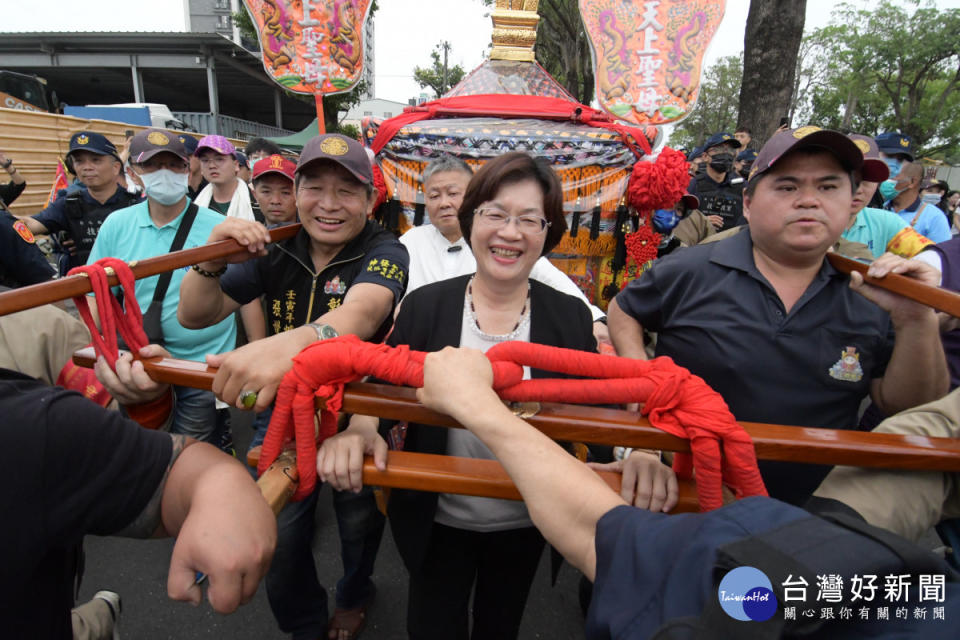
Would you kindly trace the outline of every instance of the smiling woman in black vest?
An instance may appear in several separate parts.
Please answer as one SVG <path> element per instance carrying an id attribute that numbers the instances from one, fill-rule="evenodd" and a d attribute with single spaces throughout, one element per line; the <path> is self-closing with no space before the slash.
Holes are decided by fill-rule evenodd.
<path id="1" fill-rule="evenodd" d="M 510 153 L 489 161 L 471 179 L 459 211 L 460 226 L 477 260 L 477 273 L 429 284 L 405 297 L 388 344 L 406 344 L 415 350 L 434 351 L 447 346 L 464 346 L 484 350 L 504 340 L 518 340 L 590 351 L 595 350 L 590 311 L 581 301 L 528 278 L 535 262 L 554 247 L 566 229 L 562 206 L 562 187 L 554 171 L 523 153 Z M 395 541 L 410 574 L 407 630 L 411 638 L 516 638 L 529 589 L 544 545 L 522 502 L 398 490 L 392 491 L 388 512 Z M 341 488 L 359 488 L 361 452 L 373 453 L 379 465 L 384 466 L 387 447 L 377 428 L 385 432 L 391 425 L 366 416 L 354 416 L 348 429 L 325 442 L 318 457 L 318 470 L 323 480 Z M 410 423 L 403 446 L 404 450 L 479 458 L 494 457 L 482 443 L 467 432 Z M 468 604 L 475 585 L 472 634 L 468 628 Z M 533 369 L 525 377 L 543 377 L 545 373 Z"/>

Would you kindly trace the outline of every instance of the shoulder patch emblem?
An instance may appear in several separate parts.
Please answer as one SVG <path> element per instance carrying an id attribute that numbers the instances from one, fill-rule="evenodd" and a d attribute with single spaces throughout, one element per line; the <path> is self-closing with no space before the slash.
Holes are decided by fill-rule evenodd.
<path id="1" fill-rule="evenodd" d="M 13 228 L 24 241 L 31 244 L 35 244 L 35 237 L 27 226 L 23 221 L 19 220 L 13 224 Z"/>
<path id="2" fill-rule="evenodd" d="M 857 382 L 861 380 L 863 376 L 863 370 L 860 363 L 860 356 L 855 347 L 848 346 L 841 353 L 840 359 L 828 370 L 828 374 L 833 378 L 838 380 L 852 382 Z"/>
<path id="3" fill-rule="evenodd" d="M 340 156 L 345 155 L 348 151 L 347 143 L 339 138 L 332 137 L 324 140 L 320 145 L 321 151 L 329 155 L 336 156 Z"/>
<path id="4" fill-rule="evenodd" d="M 170 143 L 170 139 L 164 134 L 156 131 L 150 133 L 147 137 L 147 141 L 151 144 L 158 146 L 164 146 Z"/>

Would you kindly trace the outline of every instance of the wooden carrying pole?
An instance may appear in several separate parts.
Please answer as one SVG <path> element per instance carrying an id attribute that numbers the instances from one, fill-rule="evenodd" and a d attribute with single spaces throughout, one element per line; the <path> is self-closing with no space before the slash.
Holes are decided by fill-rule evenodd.
<path id="1" fill-rule="evenodd" d="M 89 278 L 82 275 L 74 275 L 47 282 L 15 289 L 0 294 L 0 316 L 75 297 L 84 295 L 92 291 Z M 140 279 L 207 261 L 224 259 L 239 254 L 248 253 L 248 249 L 231 239 L 170 253 L 129 263 L 135 279 Z M 270 230 L 270 241 L 275 242 L 293 237 L 301 227 L 300 223 L 280 227 Z M 108 280 L 112 286 L 120 284 L 116 276 L 111 273 Z"/>
<path id="2" fill-rule="evenodd" d="M 914 279 L 891 273 L 880 279 L 871 277 L 866 274 L 870 265 L 846 257 L 833 252 L 826 254 L 828 260 L 835 269 L 847 275 L 854 271 L 861 273 L 866 283 L 900 295 L 953 316 L 960 317 L 960 295 L 950 290 L 924 284 Z"/>
<path id="3" fill-rule="evenodd" d="M 364 484 L 388 488 L 397 488 L 517 500 L 523 499 L 501 464 L 495 461 L 399 451 L 389 451 L 386 471 L 376 469 L 371 456 L 365 456 L 362 474 Z M 201 363 L 169 358 L 153 358 L 142 361 L 146 371 L 155 381 L 197 388 L 210 389 L 216 370 Z M 282 453 L 256 482 L 274 513 L 278 514 L 294 492 L 299 479 L 294 451 L 289 449 Z M 678 480 L 678 502 L 671 513 L 699 511 L 697 491 L 694 482 Z M 79 366 L 90 368 L 95 365 L 95 355 L 92 347 L 76 351 L 72 360 Z M 344 411 L 352 413 L 366 412 L 363 396 L 352 398 L 353 394 L 348 391 Z M 597 472 L 614 492 L 620 492 L 620 474 L 612 472 Z M 459 426 L 447 416 L 430 412 L 454 426 Z M 253 458 L 248 457 L 248 464 L 255 465 L 259 452 L 258 446 Z M 414 401 L 405 402 L 402 406 L 417 406 L 428 411 Z M 358 386 L 389 389 L 387 385 L 360 385 Z"/>
<path id="4" fill-rule="evenodd" d="M 362 474 L 364 484 L 374 486 L 521 500 L 521 495 L 501 465 L 496 461 L 398 451 L 389 451 L 386 471 L 377 469 L 371 456 L 365 456 Z M 201 363 L 169 358 L 142 359 L 145 370 L 154 381 L 210 390 L 216 370 Z M 277 515 L 293 494 L 299 480 L 294 450 L 286 449 L 256 481 L 273 512 Z M 426 412 L 427 422 L 438 424 L 445 420 L 451 426 L 460 426 L 447 416 L 431 412 L 414 400 L 382 405 L 370 404 L 362 393 L 357 396 L 349 391 L 345 396 L 344 411 L 350 413 L 370 413 L 377 416 L 376 410 L 392 406 L 394 414 L 408 406 L 418 406 Z M 678 502 L 672 512 L 695 512 L 699 510 L 697 492 L 693 481 L 678 481 Z M 93 348 L 85 348 L 74 353 L 73 360 L 77 366 L 92 368 L 96 362 Z M 613 491 L 619 493 L 621 476 L 613 472 L 597 472 Z M 377 397 L 376 388 L 391 389 L 386 385 L 360 385 L 355 386 L 374 388 L 373 397 Z M 258 446 L 252 458 L 248 457 L 248 464 L 255 465 L 259 452 Z"/>
<path id="5" fill-rule="evenodd" d="M 378 487 L 449 493 L 515 500 L 522 500 L 521 495 L 501 465 L 496 460 L 476 459 L 401 451 L 389 451 L 386 471 L 376 469 L 371 456 L 365 456 L 362 474 L 363 484 Z M 298 479 L 294 451 L 288 448 L 257 481 L 263 494 L 276 515 L 293 493 Z M 696 487 L 692 481 L 678 481 L 678 502 L 671 513 L 699 511 Z M 620 493 L 620 473 L 599 471 L 599 475 L 613 491 Z M 247 463 L 255 467 L 259 457 L 259 446 L 248 455 Z"/>
<path id="6" fill-rule="evenodd" d="M 833 465 L 941 471 L 960 471 L 960 440 L 891 434 L 742 422 L 742 426 L 752 437 L 758 459 Z M 649 448 L 673 451 L 690 451 L 689 442 L 652 427 L 646 419 L 631 411 L 552 403 L 544 403 L 537 414 L 526 420 L 553 440 Z M 416 401 L 414 389 L 365 383 L 347 384 L 342 411 L 447 427 L 461 427 L 452 418 L 428 409 Z M 144 370 L 156 381 L 206 389 L 210 389 L 217 370 L 202 363 L 166 358 L 143 359 Z M 91 347 L 74 353 L 74 361 L 78 366 L 92 367 L 96 358 Z"/>

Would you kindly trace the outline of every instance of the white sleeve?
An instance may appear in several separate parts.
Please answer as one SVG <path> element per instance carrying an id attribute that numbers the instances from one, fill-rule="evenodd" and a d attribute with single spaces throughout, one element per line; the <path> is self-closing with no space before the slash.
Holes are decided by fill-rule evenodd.
<path id="1" fill-rule="evenodd" d="M 920 252 L 920 253 L 913 257 L 913 259 L 923 262 L 931 266 L 941 273 L 940 284 L 942 287 L 942 274 L 943 268 L 941 256 L 937 251 L 927 249 Z"/>
<path id="2" fill-rule="evenodd" d="M 535 264 L 531 272 L 530 277 L 554 289 L 566 294 L 575 296 L 582 300 L 589 308 L 594 321 L 601 319 L 606 315 L 602 310 L 591 304 L 584 294 L 568 276 L 561 271 L 545 257 L 541 257 Z"/>
<path id="3" fill-rule="evenodd" d="M 407 248 L 409 257 L 407 286 L 404 295 L 407 295 L 413 291 L 427 284 L 423 267 L 423 251 L 417 245 L 415 234 L 411 235 L 413 228 L 400 236 L 399 241 Z"/>

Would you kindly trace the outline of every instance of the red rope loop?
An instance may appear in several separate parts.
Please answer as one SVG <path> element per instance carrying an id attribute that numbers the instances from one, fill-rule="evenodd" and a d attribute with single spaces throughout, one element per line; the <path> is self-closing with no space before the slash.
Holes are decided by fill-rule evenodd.
<path id="1" fill-rule="evenodd" d="M 493 366 L 494 388 L 503 400 L 577 403 L 590 404 L 640 402 L 652 425 L 668 433 L 690 440 L 692 454 L 676 454 L 673 468 L 683 479 L 695 474 L 701 509 L 708 510 L 722 506 L 721 483 L 729 484 L 737 496 L 767 495 L 759 471 L 751 438 L 735 420 L 721 396 L 700 379 L 665 357 L 643 361 L 520 342 L 507 342 L 496 345 L 486 353 Z M 278 392 L 274 412 L 263 446 L 258 469 L 262 474 L 291 440 L 295 442 L 300 483 L 293 500 L 303 499 L 316 486 L 316 453 L 318 444 L 336 433 L 336 416 L 342 406 L 344 384 L 371 375 L 398 385 L 422 387 L 424 354 L 402 346 L 394 348 L 362 342 L 352 335 L 312 344 L 294 358 L 293 369 L 285 375 Z M 547 379 L 521 380 L 524 365 L 541 370 L 557 372 L 588 379 Z M 314 398 L 324 399 L 318 430 L 315 426 Z"/>
<path id="2" fill-rule="evenodd" d="M 95 324 L 85 295 L 78 296 L 73 299 L 82 318 L 91 333 L 94 348 L 97 355 L 104 356 L 112 370 L 119 356 L 117 331 L 135 354 L 148 343 L 143 328 L 143 319 L 135 294 L 135 278 L 129 266 L 121 260 L 108 257 L 89 265 L 79 266 L 70 270 L 67 275 L 85 274 L 89 277 L 94 295 L 100 320 L 100 331 Z M 106 271 L 108 267 L 114 271 L 122 288 L 125 302 L 123 307 L 111 292 Z"/>

